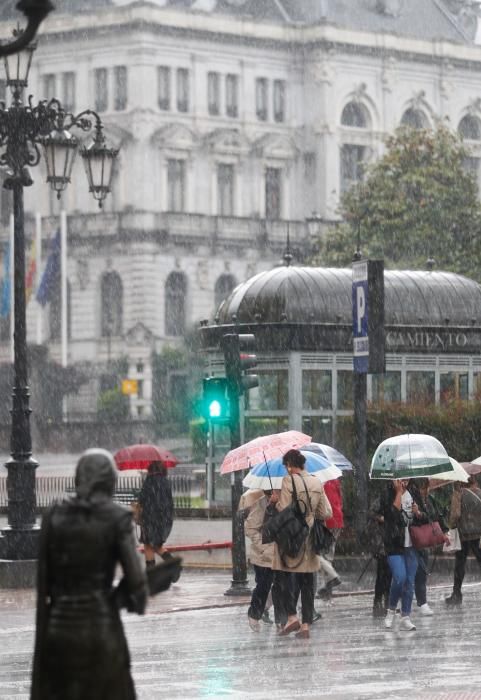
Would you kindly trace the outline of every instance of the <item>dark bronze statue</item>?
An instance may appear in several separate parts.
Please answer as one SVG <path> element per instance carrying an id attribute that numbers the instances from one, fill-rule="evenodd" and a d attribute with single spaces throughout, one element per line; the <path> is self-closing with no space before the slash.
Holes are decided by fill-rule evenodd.
<path id="1" fill-rule="evenodd" d="M 52 506 L 42 520 L 38 569 L 38 589 L 36 631 L 31 700 L 134 700 L 135 691 L 130 669 L 130 656 L 118 608 L 125 607 L 132 612 L 144 614 L 147 597 L 147 581 L 137 553 L 130 511 L 112 501 L 116 479 L 116 469 L 111 453 L 100 449 L 89 449 L 81 456 L 76 469 L 76 496 Z M 113 587 L 114 572 L 119 563 L 125 576 L 117 588 Z"/>

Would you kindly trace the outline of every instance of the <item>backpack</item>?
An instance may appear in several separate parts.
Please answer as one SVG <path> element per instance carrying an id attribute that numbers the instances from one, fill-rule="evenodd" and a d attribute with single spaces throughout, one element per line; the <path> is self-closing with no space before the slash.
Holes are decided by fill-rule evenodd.
<path id="1" fill-rule="evenodd" d="M 291 474 L 293 501 L 289 506 L 264 521 L 262 529 L 262 543 L 265 544 L 273 542 L 277 544 L 281 558 L 286 557 L 294 558 L 298 557 L 306 543 L 309 533 L 309 527 L 306 521 L 306 507 L 304 503 L 298 499 L 295 482 Z"/>

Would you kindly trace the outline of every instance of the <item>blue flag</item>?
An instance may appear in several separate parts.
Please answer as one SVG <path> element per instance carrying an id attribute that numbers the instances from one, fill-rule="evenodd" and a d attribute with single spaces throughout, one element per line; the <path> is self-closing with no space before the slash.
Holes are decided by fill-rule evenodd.
<path id="1" fill-rule="evenodd" d="M 1 289 L 0 306 L 0 317 L 5 318 L 10 315 L 11 307 L 11 281 L 10 260 L 11 256 L 10 247 L 10 240 L 6 245 L 4 253 L 4 265 L 3 280 Z"/>
<path id="2" fill-rule="evenodd" d="M 51 299 L 53 294 L 58 288 L 58 280 L 60 272 L 60 253 L 61 244 L 60 229 L 58 229 L 50 244 L 50 251 L 41 280 L 36 295 L 36 300 L 44 307 Z"/>

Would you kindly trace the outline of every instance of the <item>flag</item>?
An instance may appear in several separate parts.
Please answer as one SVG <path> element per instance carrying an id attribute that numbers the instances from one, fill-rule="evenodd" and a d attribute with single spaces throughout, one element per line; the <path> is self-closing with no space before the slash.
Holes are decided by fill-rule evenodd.
<path id="1" fill-rule="evenodd" d="M 10 260 L 11 256 L 10 247 L 10 240 L 5 246 L 3 266 L 4 267 L 3 280 L 1 289 L 0 306 L 0 317 L 5 318 L 10 315 L 11 305 L 11 281 Z"/>
<path id="2" fill-rule="evenodd" d="M 31 297 L 35 280 L 36 270 L 36 252 L 35 239 L 33 239 L 31 246 L 29 258 L 26 272 L 25 283 L 26 303 L 28 303 Z"/>
<path id="3" fill-rule="evenodd" d="M 61 244 L 60 229 L 58 229 L 50 244 L 50 251 L 38 289 L 36 296 L 36 300 L 44 307 L 51 299 L 54 292 L 58 287 L 58 283 L 60 271 L 60 260 Z"/>

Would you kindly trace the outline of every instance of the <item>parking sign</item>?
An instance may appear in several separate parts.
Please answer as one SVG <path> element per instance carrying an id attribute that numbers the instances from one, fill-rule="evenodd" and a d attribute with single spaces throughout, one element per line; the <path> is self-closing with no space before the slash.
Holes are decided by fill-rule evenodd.
<path id="1" fill-rule="evenodd" d="M 381 373 L 385 372 L 384 303 L 384 268 L 383 261 L 375 260 L 365 260 L 353 263 L 352 274 L 352 302 L 353 324 L 353 370 L 358 373 Z"/>

